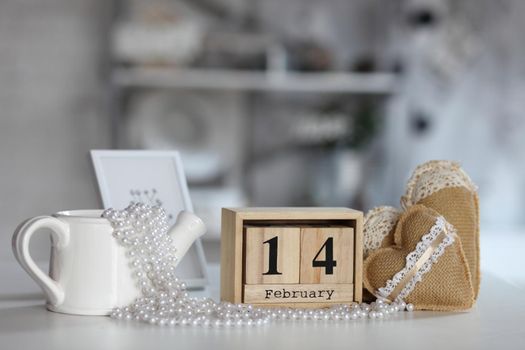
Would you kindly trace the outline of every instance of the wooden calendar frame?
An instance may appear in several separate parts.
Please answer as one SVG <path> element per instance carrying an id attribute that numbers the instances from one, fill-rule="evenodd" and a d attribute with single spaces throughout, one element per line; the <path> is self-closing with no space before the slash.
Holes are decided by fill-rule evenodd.
<path id="1" fill-rule="evenodd" d="M 362 273 L 363 251 L 363 212 L 347 208 L 286 207 L 280 208 L 274 208 L 222 208 L 221 246 L 221 300 L 236 303 L 244 303 L 244 283 L 243 279 L 244 259 L 244 227 L 250 225 L 259 225 L 263 224 L 276 225 L 299 225 L 312 224 L 343 225 L 353 228 L 354 238 L 354 286 L 352 302 L 362 302 Z M 323 302 L 292 303 L 288 304 L 257 304 L 253 304 L 259 306 L 323 307 L 329 307 L 330 303 Z"/>

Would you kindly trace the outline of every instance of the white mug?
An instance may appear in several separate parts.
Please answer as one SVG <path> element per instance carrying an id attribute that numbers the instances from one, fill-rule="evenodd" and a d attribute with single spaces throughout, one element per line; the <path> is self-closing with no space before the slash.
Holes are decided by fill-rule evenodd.
<path id="1" fill-rule="evenodd" d="M 113 229 L 109 221 L 101 216 L 103 210 L 75 210 L 59 212 L 51 216 L 40 216 L 27 220 L 18 227 L 13 236 L 13 251 L 20 264 L 44 291 L 47 300 L 46 305 L 48 310 L 63 313 L 85 315 L 108 315 L 113 308 L 127 305 L 140 295 L 140 289 L 131 274 L 131 270 L 125 248 L 120 246 L 112 234 Z M 180 261 L 193 242 L 205 232 L 205 226 L 197 216 L 183 210 L 177 218 L 177 222 L 170 232 L 177 250 L 177 261 Z M 52 243 L 49 276 L 36 265 L 29 253 L 29 243 L 33 233 L 42 228 L 49 228 L 52 233 Z"/>

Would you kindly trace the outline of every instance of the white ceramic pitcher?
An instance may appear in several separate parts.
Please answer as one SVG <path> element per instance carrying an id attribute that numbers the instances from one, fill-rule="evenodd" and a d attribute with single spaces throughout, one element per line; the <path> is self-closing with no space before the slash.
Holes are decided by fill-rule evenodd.
<path id="1" fill-rule="evenodd" d="M 20 264 L 44 291 L 47 301 L 46 305 L 49 310 L 63 313 L 85 315 L 107 315 L 115 307 L 127 305 L 140 295 L 140 290 L 132 276 L 128 258 L 125 255 L 125 248 L 120 246 L 112 234 L 113 230 L 109 221 L 101 216 L 103 210 L 73 210 L 60 212 L 50 216 L 41 216 L 29 219 L 19 226 L 13 236 L 13 251 Z M 176 223 L 170 230 L 176 249 L 179 262 L 195 240 L 205 232 L 205 226 L 201 219 L 189 212 L 183 211 L 178 215 Z M 43 272 L 35 263 L 29 253 L 29 243 L 33 234 L 43 228 L 51 229 L 52 243 L 49 275 Z"/>

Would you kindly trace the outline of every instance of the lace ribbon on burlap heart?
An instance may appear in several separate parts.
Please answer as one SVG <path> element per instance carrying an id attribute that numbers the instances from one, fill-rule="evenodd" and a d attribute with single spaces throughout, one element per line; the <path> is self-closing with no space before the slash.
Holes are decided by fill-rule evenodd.
<path id="1" fill-rule="evenodd" d="M 394 245 L 390 247 L 379 248 L 371 253 L 365 261 L 364 266 L 364 286 L 377 297 L 392 301 L 403 301 L 414 304 L 416 309 L 425 310 L 461 310 L 470 308 L 474 303 L 474 291 L 472 286 L 470 272 L 460 239 L 458 239 L 454 226 L 447 222 L 444 217 L 432 209 L 419 205 L 414 205 L 401 214 L 394 232 Z"/>
<path id="2" fill-rule="evenodd" d="M 364 258 L 366 258 L 371 252 L 380 248 L 390 246 L 394 244 L 393 235 L 394 230 L 402 210 L 389 206 L 380 206 L 372 209 L 365 215 L 364 222 L 363 236 Z"/>

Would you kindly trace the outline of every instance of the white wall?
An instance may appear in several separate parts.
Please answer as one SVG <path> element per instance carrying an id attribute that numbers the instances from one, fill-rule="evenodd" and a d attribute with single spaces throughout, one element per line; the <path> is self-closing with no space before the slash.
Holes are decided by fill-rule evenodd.
<path id="1" fill-rule="evenodd" d="M 98 194 L 88 155 L 89 149 L 109 147 L 108 122 L 104 114 L 101 96 L 103 92 L 100 71 L 100 57 L 104 38 L 101 32 L 104 7 L 102 0 L 1 0 L 0 5 L 0 261 L 13 261 L 10 243 L 12 232 L 20 221 L 31 216 L 51 213 L 64 208 L 88 208 L 98 206 Z M 42 237 L 34 242 L 36 258 L 43 258 L 48 254 L 46 237 Z"/>

